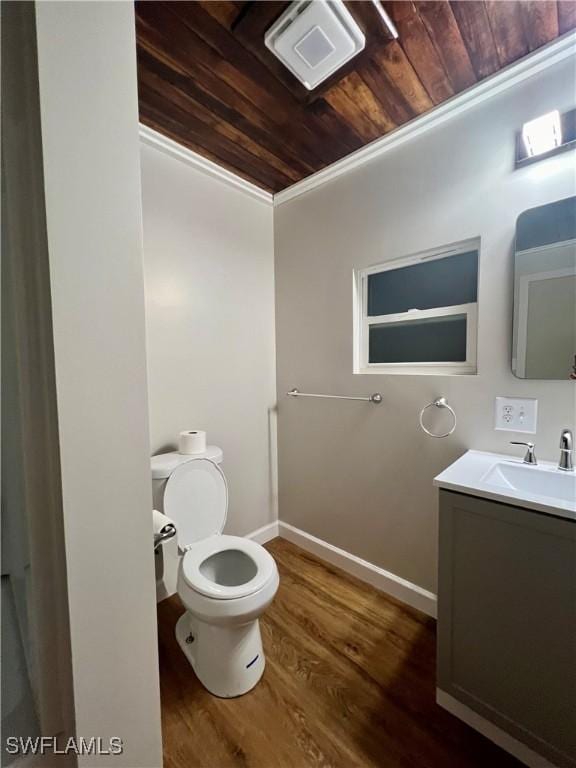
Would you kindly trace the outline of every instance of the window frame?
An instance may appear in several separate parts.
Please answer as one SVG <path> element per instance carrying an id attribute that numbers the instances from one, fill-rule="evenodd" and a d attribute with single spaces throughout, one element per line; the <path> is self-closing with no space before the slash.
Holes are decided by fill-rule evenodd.
<path id="1" fill-rule="evenodd" d="M 480 253 L 480 238 L 473 239 L 422 252 L 364 268 L 355 269 L 353 275 L 353 309 L 354 317 L 353 340 L 353 373 L 360 374 L 448 375 L 477 375 L 477 353 Z M 367 316 L 368 298 L 368 279 L 369 275 L 416 265 L 425 261 L 435 260 L 469 252 L 474 250 L 478 252 L 477 301 L 472 303 L 446 306 L 423 310 L 413 309 L 406 312 L 375 316 Z M 452 315 L 465 315 L 467 332 L 466 345 L 466 360 L 459 362 L 442 362 L 369 363 L 369 330 L 371 325 L 403 323 L 425 319 L 447 317 Z"/>

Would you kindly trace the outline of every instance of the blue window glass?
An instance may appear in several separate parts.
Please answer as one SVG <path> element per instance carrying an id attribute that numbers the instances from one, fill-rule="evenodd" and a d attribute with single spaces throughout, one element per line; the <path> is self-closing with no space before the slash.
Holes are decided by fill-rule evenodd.
<path id="1" fill-rule="evenodd" d="M 369 326 L 369 363 L 423 363 L 446 362 L 466 362 L 467 322 L 466 315 L 450 315 L 441 317 L 409 321 L 376 324 Z"/>
<path id="2" fill-rule="evenodd" d="M 368 276 L 368 316 L 375 316 L 402 313 L 412 309 L 422 310 L 473 303 L 477 300 L 478 250 L 421 262 L 396 269 L 388 270 Z"/>

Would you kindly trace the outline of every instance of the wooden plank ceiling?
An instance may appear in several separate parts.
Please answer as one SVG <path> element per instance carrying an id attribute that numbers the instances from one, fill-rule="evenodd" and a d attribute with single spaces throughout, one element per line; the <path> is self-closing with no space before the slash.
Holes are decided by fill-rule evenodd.
<path id="1" fill-rule="evenodd" d="M 564 33 L 576 27 L 576 0 L 439 0 L 383 2 L 399 31 L 399 40 L 392 40 L 372 3 L 360 0 L 346 3 L 366 35 L 366 49 L 314 91 L 308 92 L 264 46 L 264 33 L 290 3 L 269 1 L 249 2 L 232 1 L 160 2 L 149 0 L 136 3 L 136 20 L 140 117 L 144 124 L 269 191 L 278 192 L 402 125 Z"/>

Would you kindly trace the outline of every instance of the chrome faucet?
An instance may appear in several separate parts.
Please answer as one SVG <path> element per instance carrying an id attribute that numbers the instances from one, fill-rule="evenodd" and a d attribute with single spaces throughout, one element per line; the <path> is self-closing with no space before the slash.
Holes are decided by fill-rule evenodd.
<path id="1" fill-rule="evenodd" d="M 572 456 L 573 436 L 571 430 L 566 428 L 562 430 L 560 440 L 560 457 L 558 467 L 559 470 L 568 471 L 574 471 L 574 468 Z"/>
<path id="2" fill-rule="evenodd" d="M 526 446 L 527 450 L 523 460 L 525 464 L 533 465 L 537 465 L 537 460 L 534 449 L 535 447 L 534 443 L 529 442 L 517 441 L 511 441 L 510 444 L 515 445 L 519 445 Z"/>

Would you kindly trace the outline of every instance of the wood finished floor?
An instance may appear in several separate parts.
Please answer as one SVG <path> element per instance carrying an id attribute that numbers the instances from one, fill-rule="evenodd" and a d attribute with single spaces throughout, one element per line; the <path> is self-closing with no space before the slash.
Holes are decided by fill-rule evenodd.
<path id="1" fill-rule="evenodd" d="M 435 622 L 279 538 L 266 545 L 278 563 L 281 585 L 274 602 L 260 621 L 267 664 L 262 680 L 254 690 L 241 698 L 225 700 L 212 697 L 199 683 L 174 639 L 174 624 L 184 609 L 176 595 L 158 606 L 164 768 L 286 768 L 330 767 L 427 768 L 519 767 L 519 763 L 435 704 Z"/>

